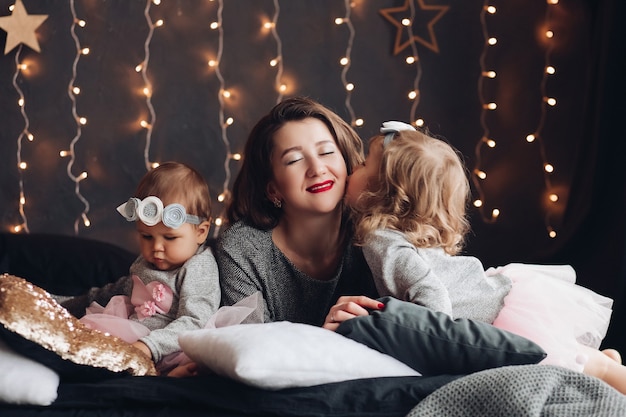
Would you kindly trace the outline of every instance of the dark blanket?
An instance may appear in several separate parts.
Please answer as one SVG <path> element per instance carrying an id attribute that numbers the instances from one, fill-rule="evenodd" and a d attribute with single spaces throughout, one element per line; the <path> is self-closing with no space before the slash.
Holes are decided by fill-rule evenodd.
<path id="1" fill-rule="evenodd" d="M 420 401 L 433 391 L 456 378 L 451 376 L 431 377 L 406 377 L 363 379 L 303 388 L 295 388 L 276 391 L 268 391 L 244 385 L 237 382 L 216 376 L 202 376 L 187 378 L 153 377 L 128 377 L 107 379 L 96 383 L 62 383 L 59 387 L 58 398 L 51 406 L 43 407 L 12 406 L 6 405 L 0 406 L 0 415 L 7 417 L 39 416 L 43 417 L 98 416 L 116 416 L 141 417 L 170 416 L 182 417 L 189 416 L 228 417 L 242 416 L 357 417 L 403 417 Z"/>

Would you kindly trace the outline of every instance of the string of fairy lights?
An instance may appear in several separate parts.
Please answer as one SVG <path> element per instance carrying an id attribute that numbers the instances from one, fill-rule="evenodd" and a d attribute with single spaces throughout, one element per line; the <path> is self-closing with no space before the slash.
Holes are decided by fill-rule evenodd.
<path id="1" fill-rule="evenodd" d="M 355 87 L 354 83 L 348 81 L 347 75 L 352 64 L 351 60 L 352 50 L 356 34 L 355 28 L 351 19 L 351 13 L 354 3 L 350 0 L 345 0 L 344 3 L 345 15 L 335 19 L 335 25 L 346 25 L 349 31 L 349 35 L 345 52 L 339 62 L 342 67 L 341 74 L 341 80 L 346 93 L 344 103 L 350 117 L 350 124 L 354 127 L 359 127 L 363 125 L 364 121 L 362 118 L 357 118 L 351 102 L 352 94 Z"/>
<path id="2" fill-rule="evenodd" d="M 76 27 L 84 28 L 87 23 L 83 20 L 78 18 L 74 0 L 70 0 L 70 9 L 72 16 L 72 22 L 70 28 L 70 33 L 74 42 L 75 50 L 75 54 L 72 65 L 72 75 L 68 84 L 67 92 L 71 102 L 71 112 L 76 125 L 75 135 L 71 141 L 69 146 L 69 150 L 63 150 L 59 153 L 61 157 L 69 157 L 66 169 L 68 177 L 74 182 L 74 191 L 76 196 L 83 204 L 83 210 L 79 217 L 74 221 L 74 232 L 78 235 L 81 218 L 84 226 L 89 227 L 91 223 L 87 215 L 89 211 L 90 207 L 89 201 L 80 193 L 80 183 L 89 176 L 86 171 L 81 172 L 78 176 L 74 175 L 72 169 L 76 159 L 75 148 L 82 136 L 82 126 L 87 123 L 87 118 L 78 115 L 76 96 L 80 94 L 81 90 L 76 84 L 77 74 L 77 69 L 81 56 L 89 54 L 90 49 L 82 46 L 79 38 L 76 33 Z"/>
<path id="3" fill-rule="evenodd" d="M 498 106 L 496 102 L 485 97 L 484 90 L 484 83 L 497 77 L 497 72 L 486 66 L 486 59 L 490 50 L 497 45 L 498 39 L 489 33 L 487 22 L 488 18 L 497 14 L 497 9 L 490 0 L 485 0 L 480 15 L 484 45 L 479 59 L 480 73 L 478 80 L 478 96 L 481 107 L 480 121 L 483 132 L 475 147 L 475 162 L 471 177 L 477 197 L 472 201 L 485 223 L 495 223 L 501 214 L 499 207 L 493 207 L 489 211 L 486 206 L 487 199 L 482 184 L 488 177 L 486 170 L 482 167 L 483 152 L 496 147 L 497 142 L 492 136 L 487 120 L 488 114 L 497 110 Z M 539 121 L 534 131 L 526 135 L 525 139 L 528 144 L 537 143 L 542 161 L 544 184 L 548 204 L 544 205 L 546 213 L 544 218 L 548 236 L 552 239 L 556 237 L 557 233 L 551 221 L 551 205 L 559 200 L 559 194 L 552 188 L 551 175 L 554 171 L 554 165 L 548 161 L 542 134 L 546 119 L 548 108 L 556 106 L 557 102 L 555 98 L 547 94 L 547 84 L 548 78 L 554 75 L 556 70 L 550 61 L 553 49 L 553 39 L 555 34 L 551 27 L 552 7 L 558 4 L 559 0 L 546 0 L 547 4 L 542 32 L 545 50 L 542 80 L 540 84 L 541 102 L 541 109 Z"/>
<path id="4" fill-rule="evenodd" d="M 153 91 L 152 84 L 148 76 L 148 70 L 150 58 L 150 47 L 155 28 L 160 27 L 165 23 L 161 18 L 154 23 L 150 14 L 151 6 L 153 4 L 157 6 L 160 5 L 160 0 L 146 0 L 146 4 L 144 8 L 144 17 L 148 28 L 148 32 L 144 44 L 144 58 L 142 62 L 135 67 L 135 71 L 141 74 L 141 77 L 144 84 L 142 92 L 145 97 L 145 101 L 149 114 L 149 120 L 142 119 L 140 123 L 141 127 L 145 130 L 144 161 L 145 166 L 148 171 L 159 164 L 150 160 L 150 151 L 154 126 L 156 122 L 156 112 L 152 102 L 152 93 Z"/>
<path id="5" fill-rule="evenodd" d="M 489 0 L 485 0 L 480 15 L 480 20 L 485 43 L 479 59 L 480 67 L 480 76 L 478 80 L 478 94 L 481 107 L 480 122 L 483 132 L 475 147 L 475 165 L 471 179 L 478 197 L 473 202 L 485 222 L 495 222 L 500 214 L 499 209 L 489 201 L 483 190 L 482 184 L 487 178 L 487 173 L 482 166 L 482 161 L 496 144 L 487 122 L 487 115 L 497 110 L 497 103 L 484 97 L 484 83 L 497 77 L 496 71 L 486 66 L 486 58 L 489 52 L 497 43 L 497 39 L 489 34 L 487 20 L 496 14 L 497 10 Z M 89 48 L 82 45 L 77 31 L 86 27 L 88 22 L 78 17 L 74 0 L 68 0 L 72 18 L 70 32 L 75 48 L 70 80 L 67 87 L 67 93 L 71 103 L 71 113 L 76 123 L 75 132 L 67 150 L 60 151 L 60 156 L 69 158 L 67 165 L 67 175 L 73 183 L 76 197 L 84 206 L 74 224 L 74 231 L 78 235 L 81 223 L 85 228 L 91 225 L 88 215 L 90 208 L 90 202 L 82 195 L 80 185 L 88 176 L 86 170 L 75 176 L 73 170 L 77 163 L 75 150 L 83 136 L 83 128 L 88 118 L 79 114 L 77 98 L 82 92 L 76 83 L 80 59 L 91 52 Z M 224 178 L 221 191 L 217 197 L 218 202 L 225 203 L 230 198 L 231 162 L 241 160 L 241 154 L 232 151 L 227 129 L 235 122 L 233 117 L 227 116 L 230 95 L 242 93 L 228 88 L 221 63 L 224 52 L 224 0 L 206 0 L 215 6 L 215 20 L 208 24 L 209 33 L 216 33 L 217 45 L 214 57 L 208 60 L 208 66 L 219 83 L 217 98 L 219 108 L 217 112 L 221 140 L 225 149 Z M 543 131 L 549 108 L 556 106 L 556 99 L 547 94 L 547 82 L 556 72 L 551 60 L 554 32 L 549 29 L 551 18 L 551 6 L 558 4 L 558 0 L 545 0 L 547 4 L 545 19 L 545 70 L 540 87 L 542 97 L 540 117 L 534 131 L 528 134 L 525 139 L 530 144 L 536 144 L 543 162 L 545 187 L 548 202 L 557 202 L 560 196 L 553 190 L 551 177 L 554 167 L 547 159 L 544 142 Z M 154 32 L 166 23 L 161 19 L 154 21 L 151 16 L 152 8 L 161 4 L 161 0 L 146 0 L 143 13 L 148 30 L 143 45 L 143 60 L 135 66 L 135 71 L 140 74 L 143 84 L 142 91 L 148 116 L 138 121 L 145 134 L 145 144 L 143 154 L 146 171 L 156 167 L 159 163 L 150 159 L 152 137 L 157 115 L 152 101 L 153 87 L 149 73 L 150 53 Z M 27 165 L 22 156 L 23 139 L 34 141 L 34 135 L 29 131 L 30 122 L 26 109 L 25 97 L 17 82 L 20 75 L 26 74 L 29 63 L 21 62 L 22 44 L 14 55 L 16 68 L 13 78 L 13 85 L 19 96 L 19 105 L 25 127 L 17 138 L 17 161 L 19 177 L 19 211 L 21 223 L 11 227 L 14 232 L 29 232 L 26 211 L 26 196 L 23 177 Z M 355 84 L 349 80 L 356 29 L 352 20 L 353 10 L 360 4 L 352 0 L 344 0 L 344 15 L 333 18 L 336 25 L 347 29 L 346 48 L 338 63 L 341 81 L 345 92 L 345 104 L 352 126 L 361 127 L 365 123 L 363 118 L 357 116 L 352 104 Z M 425 126 L 425 121 L 416 115 L 421 99 L 420 85 L 423 71 L 414 32 L 417 0 L 405 2 L 410 15 L 400 21 L 408 37 L 409 53 L 403 58 L 409 69 L 415 73 L 407 95 L 410 106 L 409 121 L 417 127 Z M 262 22 L 261 32 L 272 36 L 276 50 L 274 56 L 268 64 L 272 71 L 277 104 L 283 99 L 285 94 L 295 91 L 295 87 L 285 82 L 283 44 L 278 28 L 281 10 L 279 0 L 273 0 L 273 14 Z M 547 207 L 545 221 L 550 237 L 556 236 Z M 224 220 L 222 213 L 214 219 L 216 236 Z"/>
<path id="6" fill-rule="evenodd" d="M 420 101 L 421 95 L 419 86 L 423 72 L 418 53 L 417 45 L 413 35 L 414 31 L 413 25 L 415 20 L 416 11 L 414 2 L 409 2 L 410 8 L 410 19 L 407 21 L 403 19 L 402 23 L 406 28 L 407 33 L 410 43 L 412 55 L 407 56 L 405 59 L 406 64 L 411 65 L 415 65 L 415 76 L 413 80 L 412 89 L 408 92 L 408 97 L 411 102 L 411 106 L 409 115 L 409 119 L 416 127 L 420 127 L 424 126 L 425 122 L 423 118 L 417 118 L 416 114 Z"/>
<path id="7" fill-rule="evenodd" d="M 21 71 L 29 70 L 27 64 L 22 63 L 20 58 L 23 47 L 20 44 L 15 55 L 15 71 L 12 80 L 12 84 L 19 96 L 18 104 L 20 108 L 20 112 L 24 122 L 24 127 L 18 136 L 17 141 L 17 153 L 16 158 L 17 162 L 19 190 L 19 200 L 18 204 L 21 223 L 13 227 L 14 232 L 24 231 L 29 234 L 28 222 L 25 210 L 26 199 L 24 189 L 23 171 L 27 168 L 27 163 L 22 160 L 22 142 L 25 137 L 30 141 L 34 141 L 34 136 L 29 132 L 30 121 L 26 109 L 25 96 L 17 81 Z"/>

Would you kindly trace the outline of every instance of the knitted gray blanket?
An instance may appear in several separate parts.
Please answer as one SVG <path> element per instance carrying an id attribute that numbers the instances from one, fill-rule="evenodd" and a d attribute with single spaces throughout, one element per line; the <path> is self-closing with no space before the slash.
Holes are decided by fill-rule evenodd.
<path id="1" fill-rule="evenodd" d="M 465 417 L 590 417 L 626 417 L 626 396 L 620 393 L 598 379 L 570 370 L 553 366 L 541 365 L 526 365 L 497 368 L 468 375 L 447 384 L 432 393 L 414 407 L 406 417 L 440 417 L 444 416 Z"/>

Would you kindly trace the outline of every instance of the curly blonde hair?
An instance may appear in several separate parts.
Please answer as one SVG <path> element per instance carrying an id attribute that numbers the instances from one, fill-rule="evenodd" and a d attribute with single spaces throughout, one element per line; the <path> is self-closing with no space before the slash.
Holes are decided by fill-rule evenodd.
<path id="1" fill-rule="evenodd" d="M 465 235 L 470 230 L 466 212 L 470 189 L 465 167 L 458 151 L 449 144 L 419 131 L 399 131 L 383 150 L 377 178 L 368 185 L 368 190 L 361 194 L 352 208 L 355 224 L 355 237 L 358 245 L 365 242 L 369 233 L 377 229 L 386 228 L 394 229 L 404 233 L 409 241 L 418 247 L 440 247 L 453 256 L 462 249 Z M 370 141 L 370 146 L 383 146 L 383 136 L 375 136 Z"/>

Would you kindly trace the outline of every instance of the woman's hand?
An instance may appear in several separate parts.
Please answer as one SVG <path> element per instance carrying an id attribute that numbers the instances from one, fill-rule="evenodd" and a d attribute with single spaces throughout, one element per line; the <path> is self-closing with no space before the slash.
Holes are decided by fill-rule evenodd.
<path id="1" fill-rule="evenodd" d="M 364 316 L 369 315 L 369 310 L 380 310 L 384 308 L 384 304 L 378 301 L 365 296 L 343 296 L 338 299 L 336 304 L 330 308 L 329 312 L 322 327 L 330 330 L 335 331 L 343 321 L 359 316 Z"/>

